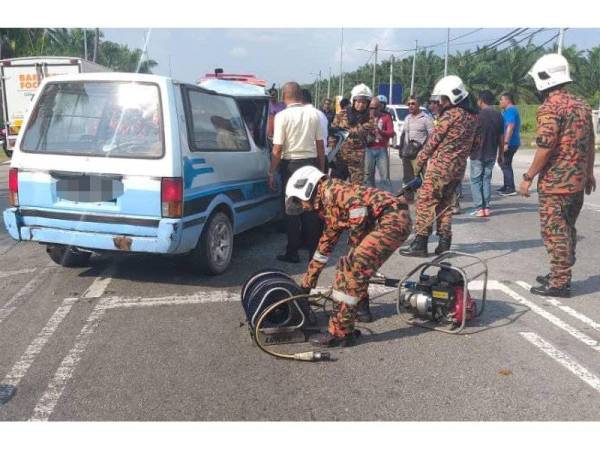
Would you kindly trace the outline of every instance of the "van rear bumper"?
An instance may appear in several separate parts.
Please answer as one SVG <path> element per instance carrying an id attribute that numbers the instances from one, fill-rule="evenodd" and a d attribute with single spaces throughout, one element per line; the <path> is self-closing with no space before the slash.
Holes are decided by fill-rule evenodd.
<path id="1" fill-rule="evenodd" d="M 160 219 L 154 236 L 142 236 L 131 234 L 124 235 L 113 233 L 66 229 L 41 223 L 34 225 L 24 225 L 21 217 L 17 208 L 10 208 L 4 211 L 4 220 L 6 228 L 12 238 L 16 240 L 68 245 L 86 249 L 131 252 L 171 254 L 177 253 L 184 227 L 181 219 Z"/>

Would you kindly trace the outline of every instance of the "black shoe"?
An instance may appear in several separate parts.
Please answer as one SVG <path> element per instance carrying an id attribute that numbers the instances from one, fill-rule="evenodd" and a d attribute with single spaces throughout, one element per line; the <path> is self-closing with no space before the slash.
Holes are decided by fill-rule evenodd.
<path id="1" fill-rule="evenodd" d="M 549 285 L 550 276 L 552 275 L 548 274 L 547 275 L 541 276 L 541 275 L 536 277 L 536 281 L 541 285 L 545 286 Z M 566 285 L 567 288 L 570 289 L 571 285 L 569 281 Z"/>
<path id="2" fill-rule="evenodd" d="M 398 252 L 403 256 L 426 257 L 428 256 L 428 236 L 416 235 L 414 239 L 410 245 L 407 249 L 402 249 Z"/>
<path id="3" fill-rule="evenodd" d="M 570 298 L 571 295 L 570 288 L 566 285 L 560 288 L 551 287 L 547 285 L 542 285 L 530 288 L 530 292 L 533 294 L 542 296 L 553 297 Z"/>
<path id="4" fill-rule="evenodd" d="M 514 189 L 510 189 L 512 190 L 505 190 L 502 192 L 498 194 L 503 197 L 510 196 L 516 196 L 517 194 L 516 190 Z"/>
<path id="5" fill-rule="evenodd" d="M 360 337 L 361 333 L 359 330 L 354 330 L 353 332 L 347 335 L 342 337 L 338 337 L 333 335 L 328 332 L 320 333 L 316 335 L 310 339 L 310 343 L 314 346 L 319 347 L 337 347 L 335 346 L 347 347 L 355 345 L 357 337 Z"/>
<path id="6" fill-rule="evenodd" d="M 496 193 L 501 194 L 502 194 L 506 191 L 506 187 L 502 187 L 502 188 L 496 190 Z"/>
<path id="7" fill-rule="evenodd" d="M 357 322 L 365 323 L 369 323 L 373 321 L 373 318 L 370 310 L 369 299 L 358 302 L 357 311 Z"/>
<path id="8" fill-rule="evenodd" d="M 297 253 L 295 254 L 286 254 L 276 256 L 277 260 L 284 262 L 293 263 L 299 263 L 300 261 L 299 255 Z"/>
<path id="9" fill-rule="evenodd" d="M 451 237 L 440 236 L 438 245 L 434 251 L 436 255 L 440 255 L 440 254 L 450 250 L 451 244 Z"/>

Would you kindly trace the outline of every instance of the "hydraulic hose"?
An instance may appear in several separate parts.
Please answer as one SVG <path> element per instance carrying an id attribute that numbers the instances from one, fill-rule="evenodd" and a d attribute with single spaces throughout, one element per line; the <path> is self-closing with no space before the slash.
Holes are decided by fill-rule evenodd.
<path id="1" fill-rule="evenodd" d="M 321 293 L 316 293 L 314 294 L 303 294 L 286 298 L 274 303 L 264 310 L 257 319 L 254 331 L 254 339 L 259 348 L 264 352 L 275 357 L 284 359 L 302 361 L 311 361 L 309 362 L 332 360 L 329 352 L 312 351 L 286 354 L 274 351 L 267 348 L 263 345 L 259 338 L 260 328 L 265 318 L 273 311 L 277 308 L 289 302 L 304 298 L 309 299 L 328 298 Z"/>

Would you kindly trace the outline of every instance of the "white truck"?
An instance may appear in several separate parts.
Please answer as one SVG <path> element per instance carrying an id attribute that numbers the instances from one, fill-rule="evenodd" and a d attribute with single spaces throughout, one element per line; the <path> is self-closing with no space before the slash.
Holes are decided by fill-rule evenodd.
<path id="1" fill-rule="evenodd" d="M 2 110 L 4 121 L 5 138 L 3 145 L 5 153 L 10 157 L 27 110 L 41 80 L 50 76 L 89 72 L 106 72 L 111 70 L 101 65 L 79 58 L 44 56 L 42 57 L 26 57 L 0 60 L 0 83 L 2 102 Z"/>

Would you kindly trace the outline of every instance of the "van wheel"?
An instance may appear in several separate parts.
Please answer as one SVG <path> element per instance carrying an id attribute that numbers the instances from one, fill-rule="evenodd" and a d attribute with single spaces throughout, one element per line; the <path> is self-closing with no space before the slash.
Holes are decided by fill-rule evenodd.
<path id="1" fill-rule="evenodd" d="M 91 254 L 90 252 L 80 251 L 70 246 L 58 245 L 48 245 L 46 249 L 47 252 L 52 261 L 64 267 L 82 267 L 88 264 Z"/>
<path id="2" fill-rule="evenodd" d="M 193 272 L 199 272 L 210 275 L 217 275 L 226 271 L 230 263 L 233 249 L 233 228 L 229 218 L 224 212 L 217 212 L 209 218 L 196 247 L 192 252 L 190 256 L 191 267 Z"/>

